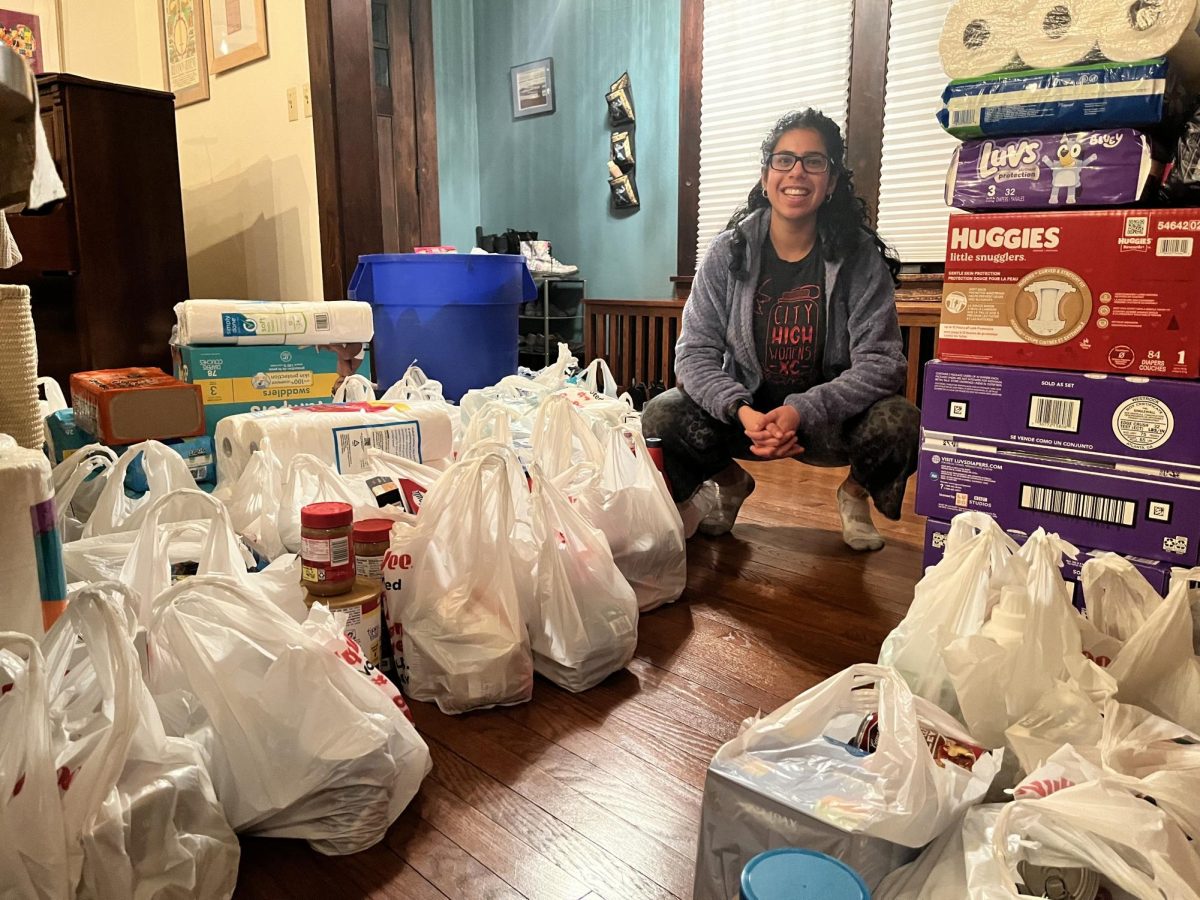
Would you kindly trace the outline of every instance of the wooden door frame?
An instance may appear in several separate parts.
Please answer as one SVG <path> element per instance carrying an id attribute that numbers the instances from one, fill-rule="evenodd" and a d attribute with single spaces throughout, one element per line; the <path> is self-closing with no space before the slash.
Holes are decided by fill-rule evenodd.
<path id="1" fill-rule="evenodd" d="M 854 6 L 847 124 L 846 129 L 847 165 L 855 174 L 855 190 L 866 203 L 870 219 L 874 223 L 878 212 L 879 175 L 881 162 L 887 46 L 890 18 L 891 0 L 854 0 Z M 676 277 L 672 280 L 686 285 L 695 272 L 699 192 L 701 96 L 704 0 L 681 0 L 679 123 L 679 187 Z"/>
<path id="2" fill-rule="evenodd" d="M 384 246 L 373 91 L 370 0 L 305 0 L 317 181 L 323 288 L 326 299 L 343 299 L 359 255 L 380 252 Z M 419 239 L 422 244 L 440 243 L 432 19 L 431 0 L 411 0 L 411 27 L 415 92 L 413 116 L 418 140 L 417 180 L 422 195 Z"/>

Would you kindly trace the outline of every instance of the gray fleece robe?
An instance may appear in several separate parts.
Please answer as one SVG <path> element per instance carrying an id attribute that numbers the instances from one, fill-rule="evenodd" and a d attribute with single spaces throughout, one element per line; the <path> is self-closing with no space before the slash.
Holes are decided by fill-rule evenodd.
<path id="1" fill-rule="evenodd" d="M 856 251 L 845 260 L 825 261 L 825 339 L 822 366 L 823 382 L 785 400 L 799 412 L 803 431 L 837 426 L 884 398 L 899 392 L 905 384 L 907 364 L 896 313 L 892 277 L 883 258 L 865 233 Z M 676 346 L 676 375 L 682 388 L 701 408 L 720 421 L 735 422 L 738 404 L 751 401 L 763 378 L 753 338 L 754 299 L 758 284 L 763 242 L 769 228 L 771 209 L 764 209 L 751 214 L 741 225 L 748 238 L 745 256 L 746 267 L 739 277 L 730 272 L 733 230 L 722 232 L 713 240 L 697 272 L 684 312 L 680 337 Z"/>

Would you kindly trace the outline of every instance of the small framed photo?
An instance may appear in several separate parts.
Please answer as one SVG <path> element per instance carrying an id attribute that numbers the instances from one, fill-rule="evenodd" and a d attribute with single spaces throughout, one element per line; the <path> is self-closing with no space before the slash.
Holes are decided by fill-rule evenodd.
<path id="1" fill-rule="evenodd" d="M 158 0 L 163 39 L 164 65 L 167 89 L 174 94 L 176 108 L 209 99 L 209 78 L 203 7 L 203 0 Z"/>
<path id="2" fill-rule="evenodd" d="M 553 58 L 547 58 L 512 67 L 510 71 L 513 112 L 513 118 L 519 118 L 555 112 L 555 103 L 553 81 Z"/>
<path id="3" fill-rule="evenodd" d="M 230 70 L 269 56 L 265 0 L 207 0 L 209 19 L 208 59 L 210 69 L 214 74 Z"/>

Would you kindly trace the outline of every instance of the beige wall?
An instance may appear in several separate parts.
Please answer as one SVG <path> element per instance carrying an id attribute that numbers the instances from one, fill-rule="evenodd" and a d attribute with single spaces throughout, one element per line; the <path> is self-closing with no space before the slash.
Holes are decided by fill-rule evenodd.
<path id="1" fill-rule="evenodd" d="M 266 0 L 270 57 L 209 78 L 211 98 L 178 110 L 176 120 L 191 293 L 193 297 L 300 300 L 322 298 L 314 141 L 311 118 L 287 119 L 287 88 L 300 87 L 309 80 L 306 22 L 298 0 Z M 162 89 L 164 81 L 159 19 L 155 0 L 62 0 L 64 70 L 88 77 Z M 115 55 L 102 49 L 114 46 L 133 47 L 133 51 Z"/>

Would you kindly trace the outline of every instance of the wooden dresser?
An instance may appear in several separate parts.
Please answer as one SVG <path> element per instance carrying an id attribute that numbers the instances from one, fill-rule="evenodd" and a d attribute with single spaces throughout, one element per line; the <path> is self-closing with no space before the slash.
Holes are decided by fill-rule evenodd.
<path id="1" fill-rule="evenodd" d="M 167 93 L 105 83 L 69 75 L 49 74 L 38 77 L 42 120 L 53 157 L 66 187 L 67 199 L 47 213 L 10 216 L 8 222 L 24 259 L 16 268 L 0 271 L 0 281 L 30 285 L 39 352 L 39 374 L 54 376 L 67 391 L 70 373 L 87 369 L 142 365 L 170 366 L 168 339 L 174 320 L 172 306 L 189 295 L 173 96 Z"/>

